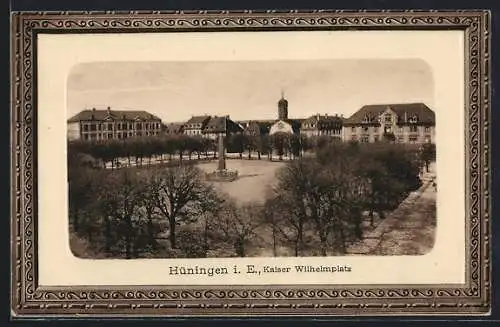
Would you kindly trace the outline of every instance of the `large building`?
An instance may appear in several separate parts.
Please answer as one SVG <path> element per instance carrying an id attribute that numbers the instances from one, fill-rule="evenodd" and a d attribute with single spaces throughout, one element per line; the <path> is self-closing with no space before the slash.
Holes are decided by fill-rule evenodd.
<path id="1" fill-rule="evenodd" d="M 178 135 L 183 134 L 184 130 L 184 124 L 182 123 L 171 123 L 163 126 L 163 130 L 165 134 L 170 135 Z"/>
<path id="2" fill-rule="evenodd" d="M 184 134 L 188 135 L 189 136 L 202 136 L 203 132 L 203 131 L 210 120 L 212 116 L 206 115 L 202 115 L 204 116 L 192 116 L 184 125 L 183 130 Z"/>
<path id="3" fill-rule="evenodd" d="M 210 119 L 202 131 L 203 137 L 215 140 L 221 134 L 224 136 L 231 134 L 243 133 L 243 129 L 241 126 L 230 119 L 229 116 L 223 116 L 221 117 L 215 116 L 210 118 Z"/>
<path id="4" fill-rule="evenodd" d="M 89 140 L 94 141 L 112 139 L 121 139 L 140 136 L 151 136 L 160 134 L 162 127 L 161 118 L 144 111 L 113 110 L 109 107 L 104 110 L 88 109 L 84 110 L 72 117 L 67 122 L 67 135 L 69 140 Z"/>
<path id="5" fill-rule="evenodd" d="M 248 121 L 238 122 L 239 125 L 244 128 L 244 134 L 250 136 L 256 136 L 269 134 L 270 129 L 274 122 L 275 121 L 255 120 L 251 120 L 253 121 Z"/>
<path id="6" fill-rule="evenodd" d="M 278 102 L 278 119 L 270 126 L 269 133 L 271 135 L 278 133 L 296 134 L 300 133 L 301 120 L 293 119 L 288 119 L 288 100 L 285 99 L 283 93 L 282 94 L 281 98 Z"/>
<path id="7" fill-rule="evenodd" d="M 384 104 L 368 105 L 364 106 L 343 122 L 343 139 L 346 141 L 375 142 L 386 139 L 400 143 L 435 143 L 435 114 L 429 107 L 422 103 L 406 103 L 401 104 Z"/>
<path id="8" fill-rule="evenodd" d="M 330 136 L 334 137 L 341 138 L 342 136 L 343 117 L 336 115 L 332 116 L 327 114 L 323 115 L 317 114 L 308 118 L 302 122 L 301 127 L 300 133 L 308 137 L 319 136 Z"/>

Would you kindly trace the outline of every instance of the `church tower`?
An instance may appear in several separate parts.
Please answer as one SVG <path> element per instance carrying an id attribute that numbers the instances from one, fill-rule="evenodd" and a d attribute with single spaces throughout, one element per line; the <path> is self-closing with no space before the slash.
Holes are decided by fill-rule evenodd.
<path id="1" fill-rule="evenodd" d="M 278 119 L 281 120 L 287 120 L 288 118 L 288 102 L 284 97 L 284 93 L 282 90 L 281 94 L 281 98 L 278 102 Z"/>

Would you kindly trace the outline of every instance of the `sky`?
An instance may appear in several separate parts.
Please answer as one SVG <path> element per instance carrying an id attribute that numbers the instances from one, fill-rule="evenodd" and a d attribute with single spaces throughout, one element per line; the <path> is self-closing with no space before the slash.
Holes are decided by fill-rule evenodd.
<path id="1" fill-rule="evenodd" d="M 432 72 L 425 62 L 417 59 L 393 60 L 347 60 L 276 61 L 193 62 L 101 62 L 80 64 L 74 67 L 68 77 L 68 118 L 85 109 L 104 109 L 108 107 L 118 110 L 145 110 L 160 117 L 164 123 L 187 121 L 192 115 L 229 115 L 234 120 L 277 119 L 277 103 L 283 91 L 288 103 L 289 118 L 304 118 L 317 114 L 343 115 L 347 118 L 365 104 L 423 102 L 433 109 L 434 95 Z"/>

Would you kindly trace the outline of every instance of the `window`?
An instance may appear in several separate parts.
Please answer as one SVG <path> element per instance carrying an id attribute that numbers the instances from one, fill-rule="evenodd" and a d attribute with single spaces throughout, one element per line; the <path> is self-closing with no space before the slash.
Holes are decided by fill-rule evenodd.
<path id="1" fill-rule="evenodd" d="M 412 143 L 418 142 L 416 141 L 418 140 L 417 136 L 410 136 L 409 138 L 409 142 Z"/>
<path id="2" fill-rule="evenodd" d="M 112 139 L 113 138 L 113 134 L 112 133 L 108 133 L 107 136 L 108 139 Z"/>
<path id="3" fill-rule="evenodd" d="M 375 126 L 374 125 L 373 130 L 375 133 L 378 133 L 378 128 L 379 127 Z"/>
<path id="4" fill-rule="evenodd" d="M 363 130 L 364 132 L 368 132 L 368 127 L 364 127 Z"/>
<path id="5" fill-rule="evenodd" d="M 90 130 L 89 129 L 89 128 L 88 124 L 84 124 L 83 126 L 83 130 L 86 131 Z"/>
<path id="6" fill-rule="evenodd" d="M 430 127 L 425 127 L 424 130 L 426 133 L 430 132 Z"/>
<path id="7" fill-rule="evenodd" d="M 410 132 L 413 133 L 417 132 L 417 126 L 410 126 Z"/>
<path id="8" fill-rule="evenodd" d="M 361 142 L 366 143 L 370 142 L 369 141 L 369 137 L 367 136 L 362 136 L 361 138 Z"/>
<path id="9" fill-rule="evenodd" d="M 91 132 L 92 131 L 96 131 L 97 129 L 97 128 L 96 124 L 91 124 L 90 127 Z"/>
<path id="10" fill-rule="evenodd" d="M 88 140 L 89 139 L 89 135 L 88 134 L 84 134 L 83 136 L 84 140 Z"/>
<path id="11" fill-rule="evenodd" d="M 354 134 L 355 131 L 355 127 L 352 127 L 351 130 Z"/>
<path id="12" fill-rule="evenodd" d="M 107 123 L 107 130 L 112 130 L 113 128 L 113 127 L 112 123 Z"/>
<path id="13" fill-rule="evenodd" d="M 374 138 L 374 142 L 378 142 L 379 140 L 379 139 L 378 135 L 375 135 Z"/>
<path id="14" fill-rule="evenodd" d="M 392 122 L 392 116 L 389 114 L 387 114 L 386 116 L 385 114 L 384 121 L 388 123 Z"/>

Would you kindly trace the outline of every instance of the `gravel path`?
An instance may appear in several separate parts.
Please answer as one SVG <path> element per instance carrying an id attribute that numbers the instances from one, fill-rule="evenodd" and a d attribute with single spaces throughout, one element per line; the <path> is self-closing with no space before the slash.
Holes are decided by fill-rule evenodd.
<path id="1" fill-rule="evenodd" d="M 432 185 L 428 185 L 422 193 L 409 201 L 399 208 L 391 217 L 393 221 L 390 228 L 381 235 L 380 242 L 370 254 L 375 255 L 423 255 L 430 251 L 434 245 L 436 224 L 436 193 Z"/>
<path id="2" fill-rule="evenodd" d="M 418 191 L 411 193 L 405 201 L 372 231 L 364 235 L 364 239 L 350 246 L 347 252 L 352 255 L 422 255 L 427 253 L 433 248 L 435 240 L 436 222 L 436 190 L 432 183 L 435 175 L 434 172 L 424 174 L 424 184 Z"/>

